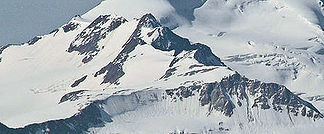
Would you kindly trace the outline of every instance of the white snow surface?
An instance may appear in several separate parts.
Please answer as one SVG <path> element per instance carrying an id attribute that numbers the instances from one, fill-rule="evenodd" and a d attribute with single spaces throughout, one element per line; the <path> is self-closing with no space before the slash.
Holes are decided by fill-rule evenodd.
<path id="1" fill-rule="evenodd" d="M 148 44 L 136 47 L 130 54 L 129 58 L 124 65 L 125 75 L 119 81 L 119 85 L 101 84 L 103 76 L 93 77 L 94 73 L 114 59 L 136 27 L 138 21 L 132 18 L 139 18 L 146 13 L 152 13 L 160 20 L 171 18 L 166 25 L 171 26 L 179 25 L 174 32 L 195 42 L 200 42 L 205 44 L 231 68 L 251 79 L 257 79 L 267 82 L 274 82 L 285 85 L 294 92 L 302 93 L 301 98 L 310 100 L 322 113 L 324 109 L 324 102 L 319 99 L 309 99 L 315 96 L 324 97 L 324 55 L 317 52 L 324 48 L 322 3 L 318 0 L 207 0 L 205 4 L 194 12 L 195 19 L 191 22 L 180 16 L 167 0 L 139 0 L 135 1 L 117 0 L 107 0 L 80 17 L 70 20 L 79 24 L 78 29 L 65 33 L 61 27 L 58 32 L 45 35 L 33 45 L 11 46 L 2 52 L 0 66 L 0 121 L 9 127 L 18 128 L 29 124 L 70 117 L 86 106 L 92 100 L 104 99 L 110 96 L 115 92 L 125 90 L 129 93 L 148 88 L 164 89 L 178 87 L 188 81 L 195 81 L 212 82 L 234 73 L 225 67 L 217 67 L 212 71 L 206 73 L 183 77 L 174 77 L 175 75 L 164 81 L 159 79 L 164 74 L 173 58 L 173 52 L 163 52 L 155 49 Z M 268 116 L 275 117 L 264 126 L 270 127 L 265 130 L 263 124 L 253 124 L 246 129 L 239 128 L 239 122 L 234 122 L 221 115 L 206 116 L 206 107 L 200 107 L 196 97 L 182 102 L 169 104 L 168 100 L 137 107 L 129 112 L 113 115 L 114 123 L 108 123 L 103 129 L 93 128 L 95 132 L 104 133 L 108 131 L 124 133 L 131 133 L 135 130 L 139 133 L 153 133 L 158 131 L 162 133 L 181 132 L 211 133 L 209 129 L 215 130 L 219 128 L 218 120 L 223 120 L 233 133 L 293 133 L 303 133 L 311 130 L 315 133 L 321 133 L 324 129 L 321 121 L 304 126 L 302 124 L 288 125 L 284 123 L 278 125 L 276 121 L 283 122 L 287 118 L 265 112 L 262 120 Z M 98 43 L 98 46 L 107 48 L 100 51 L 90 63 L 82 64 L 82 56 L 75 52 L 70 53 L 66 52 L 72 40 L 96 18 L 104 14 L 115 14 L 125 17 L 129 22 L 123 24 Z M 89 90 L 90 98 L 83 98 L 77 101 L 66 102 L 58 104 L 61 97 L 67 93 L 80 90 Z M 200 63 L 189 58 L 178 63 L 176 74 L 183 74 L 191 70 L 187 67 Z M 69 87 L 73 82 L 85 75 L 89 75 L 87 79 L 75 88 Z M 147 29 L 142 31 L 147 33 L 155 29 Z M 244 120 L 240 117 L 235 117 L 236 121 Z M 146 124 L 154 124 L 148 128 Z M 165 127 L 152 127 L 161 125 Z M 146 40 L 150 38 L 142 37 Z"/>

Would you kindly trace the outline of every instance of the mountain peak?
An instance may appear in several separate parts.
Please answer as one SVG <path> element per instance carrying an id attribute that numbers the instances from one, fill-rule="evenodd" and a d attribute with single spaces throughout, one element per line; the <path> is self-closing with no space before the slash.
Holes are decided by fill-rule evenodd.
<path id="1" fill-rule="evenodd" d="M 151 28 L 160 27 L 161 25 L 154 16 L 150 13 L 143 15 L 139 20 L 139 26 L 141 26 Z"/>
<path id="2" fill-rule="evenodd" d="M 301 16 L 290 6 L 292 1 L 260 2 L 260 0 L 221 1 L 213 0 L 164 0 L 160 1 L 144 0 L 131 1 L 123 0 L 103 1 L 98 7 L 84 15 L 74 17 L 66 24 L 60 27 L 50 34 L 36 37 L 21 46 L 0 47 L 0 99 L 0 115 L 0 134 L 33 133 L 142 133 L 247 133 L 254 131 L 264 133 L 277 133 L 284 129 L 306 128 L 318 125 L 323 128 L 323 118 L 321 103 L 323 99 L 322 91 L 313 88 L 321 89 L 323 61 L 321 50 L 324 44 L 320 30 L 311 23 L 304 24 L 310 17 Z M 309 0 L 300 0 L 305 4 L 312 7 Z M 173 29 L 165 25 L 177 24 L 177 28 Z M 132 20 L 123 18 L 132 18 L 136 16 L 140 18 Z M 286 80 L 293 76 L 293 81 Z M 141 10 L 135 13 L 134 8 Z M 115 11 L 120 7 L 122 11 Z M 120 14 L 122 17 L 110 13 Z M 272 20 L 279 20 L 274 24 Z M 150 7 L 156 7 L 151 11 Z M 141 16 L 143 12 L 148 13 Z"/>

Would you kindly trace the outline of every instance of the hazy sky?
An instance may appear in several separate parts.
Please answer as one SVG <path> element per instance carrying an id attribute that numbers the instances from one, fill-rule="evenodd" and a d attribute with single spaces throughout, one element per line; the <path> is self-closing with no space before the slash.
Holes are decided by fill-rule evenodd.
<path id="1" fill-rule="evenodd" d="M 0 45 L 25 42 L 37 35 L 42 35 L 48 33 L 64 24 L 68 21 L 74 16 L 78 14 L 82 14 L 94 7 L 98 4 L 104 0 L 0 0 Z"/>

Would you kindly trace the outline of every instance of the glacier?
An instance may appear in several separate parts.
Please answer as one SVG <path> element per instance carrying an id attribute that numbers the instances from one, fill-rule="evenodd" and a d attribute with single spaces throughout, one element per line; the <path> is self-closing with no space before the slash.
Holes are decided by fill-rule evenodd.
<path id="1" fill-rule="evenodd" d="M 323 83 L 323 31 L 322 27 L 323 9 L 322 1 L 316 0 L 184 0 L 177 1 L 167 0 L 140 0 L 136 1 L 116 0 L 106 0 L 83 15 L 73 17 L 70 21 L 46 35 L 38 36 L 21 45 L 9 45 L 0 48 L 0 108 L 0 133 L 8 134 L 43 133 L 168 133 L 176 134 L 187 133 L 302 133 L 311 132 L 320 134 L 324 130 L 323 123 L 324 98 Z"/>

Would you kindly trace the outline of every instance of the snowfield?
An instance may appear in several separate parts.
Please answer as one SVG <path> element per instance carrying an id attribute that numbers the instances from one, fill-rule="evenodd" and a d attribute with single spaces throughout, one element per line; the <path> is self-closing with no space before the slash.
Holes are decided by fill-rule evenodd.
<path id="1" fill-rule="evenodd" d="M 0 133 L 87 133 L 170 133 L 174 134 L 189 133 L 304 133 L 309 132 L 321 134 L 324 130 L 324 88 L 324 68 L 323 3 L 319 0 L 181 0 L 177 2 L 170 0 L 139 0 L 135 1 L 117 0 L 107 0 L 83 15 L 74 17 L 64 25 L 49 34 L 37 37 L 21 45 L 11 45 L 0 48 Z"/>

